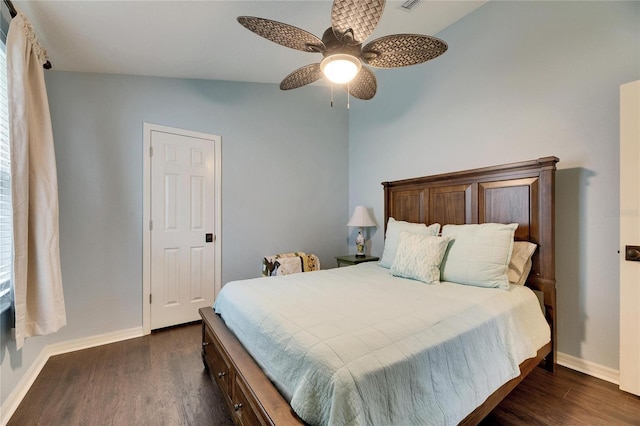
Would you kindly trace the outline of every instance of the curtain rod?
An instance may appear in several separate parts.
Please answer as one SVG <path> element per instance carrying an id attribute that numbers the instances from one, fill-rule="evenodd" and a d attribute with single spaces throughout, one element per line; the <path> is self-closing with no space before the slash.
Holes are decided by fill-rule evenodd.
<path id="1" fill-rule="evenodd" d="M 4 0 L 5 5 L 7 6 L 11 16 L 11 18 L 14 18 L 17 14 L 17 12 L 11 0 Z M 52 65 L 48 59 L 43 65 L 43 69 L 51 69 Z"/>

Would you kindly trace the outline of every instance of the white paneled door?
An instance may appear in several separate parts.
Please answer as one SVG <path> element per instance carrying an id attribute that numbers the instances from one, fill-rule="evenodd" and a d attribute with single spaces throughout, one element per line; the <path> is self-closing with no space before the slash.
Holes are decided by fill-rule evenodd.
<path id="1" fill-rule="evenodd" d="M 150 315 L 150 330 L 193 321 L 199 319 L 198 308 L 213 305 L 215 294 L 216 236 L 216 194 L 215 181 L 216 155 L 215 136 L 164 128 L 150 128 L 149 132 L 150 194 L 149 236 L 150 254 L 150 289 L 149 293 Z"/>
<path id="2" fill-rule="evenodd" d="M 620 389 L 640 396 L 640 80 L 620 86 L 620 93 L 620 242 L 621 246 L 620 275 Z"/>

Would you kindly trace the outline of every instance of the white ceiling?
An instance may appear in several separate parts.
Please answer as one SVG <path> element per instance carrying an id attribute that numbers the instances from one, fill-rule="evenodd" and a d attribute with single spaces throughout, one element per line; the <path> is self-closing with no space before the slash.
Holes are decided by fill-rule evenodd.
<path id="1" fill-rule="evenodd" d="M 320 61 L 321 54 L 301 52 L 281 46 L 255 35 L 237 23 L 236 16 L 249 15 L 271 19 L 299 27 L 320 37 L 330 25 L 331 0 L 239 1 L 102 1 L 96 0 L 68 1 L 14 1 L 15 5 L 29 18 L 55 70 L 110 73 L 272 83 L 278 83 L 290 72 L 302 66 Z M 433 35 L 485 3 L 485 1 L 439 1 L 423 0 L 409 13 L 400 8 L 401 1 L 387 1 L 384 13 L 378 27 L 368 41 L 386 34 L 415 33 Z"/>

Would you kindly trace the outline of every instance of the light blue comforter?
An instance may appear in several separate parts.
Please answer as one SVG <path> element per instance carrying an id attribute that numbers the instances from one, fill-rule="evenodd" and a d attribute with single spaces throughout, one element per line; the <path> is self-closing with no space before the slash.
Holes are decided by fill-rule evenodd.
<path id="1" fill-rule="evenodd" d="M 508 290 L 481 288 L 448 283 L 432 285 L 391 276 L 388 270 L 373 263 L 329 270 L 232 282 L 225 284 L 213 307 L 279 389 L 299 416 L 311 425 L 455 425 L 479 405 L 502 384 L 519 375 L 519 365 L 550 340 L 550 332 L 535 294 L 527 287 L 513 286 Z"/>

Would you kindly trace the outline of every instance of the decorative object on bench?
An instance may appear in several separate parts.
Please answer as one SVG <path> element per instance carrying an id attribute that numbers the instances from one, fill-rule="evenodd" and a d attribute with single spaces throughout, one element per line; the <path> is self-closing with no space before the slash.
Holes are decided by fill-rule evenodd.
<path id="1" fill-rule="evenodd" d="M 266 256 L 263 260 L 262 276 L 267 276 L 286 275 L 295 273 L 315 271 L 320 270 L 320 262 L 318 257 L 314 254 L 307 254 L 303 252 L 293 252 L 287 253 Z"/>
<path id="2" fill-rule="evenodd" d="M 356 257 L 365 257 L 365 239 L 363 233 L 363 227 L 374 227 L 377 225 L 370 216 L 366 207 L 362 206 L 356 206 L 353 214 L 347 225 L 347 226 L 352 227 L 358 227 L 359 231 L 356 240 L 356 246 L 357 248 Z"/>

